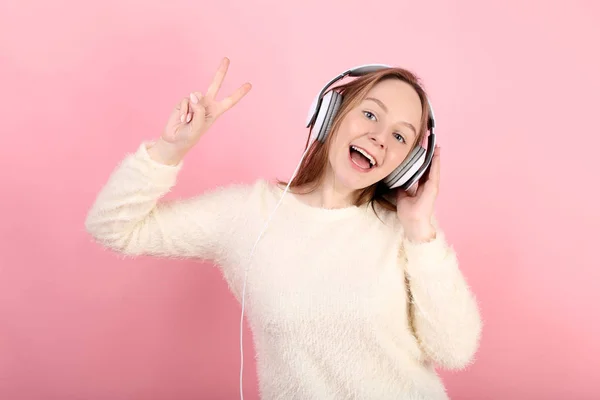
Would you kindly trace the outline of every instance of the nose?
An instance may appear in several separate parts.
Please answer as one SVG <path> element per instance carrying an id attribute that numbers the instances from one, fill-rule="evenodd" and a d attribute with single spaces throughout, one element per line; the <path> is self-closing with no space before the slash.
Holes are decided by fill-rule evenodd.
<path id="1" fill-rule="evenodd" d="M 386 148 L 385 147 L 384 141 L 382 136 L 382 132 L 371 132 L 368 137 L 370 141 L 372 141 L 374 145 L 382 149 Z"/>

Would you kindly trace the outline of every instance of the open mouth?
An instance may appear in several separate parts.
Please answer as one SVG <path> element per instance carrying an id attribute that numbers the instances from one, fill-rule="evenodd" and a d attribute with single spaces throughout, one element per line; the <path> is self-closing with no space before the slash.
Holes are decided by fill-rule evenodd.
<path id="1" fill-rule="evenodd" d="M 359 168 L 364 171 L 369 170 L 373 168 L 377 165 L 376 159 L 365 150 L 356 146 L 351 145 L 349 149 L 351 161 Z"/>

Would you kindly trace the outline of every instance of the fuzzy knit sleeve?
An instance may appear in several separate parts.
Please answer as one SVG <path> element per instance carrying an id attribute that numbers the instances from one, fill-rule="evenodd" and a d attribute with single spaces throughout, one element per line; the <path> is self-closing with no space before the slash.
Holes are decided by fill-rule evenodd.
<path id="1" fill-rule="evenodd" d="M 437 232 L 435 240 L 423 243 L 416 243 L 405 239 L 403 244 L 407 276 L 411 298 L 412 324 L 421 347 L 428 358 L 442 368 L 451 369 L 462 369 L 471 363 L 478 348 L 482 329 L 482 323 L 479 309 L 476 300 L 460 270 L 456 253 L 447 243 L 443 233 L 435 223 Z"/>
<path id="2" fill-rule="evenodd" d="M 235 221 L 240 212 L 240 208 L 248 194 L 249 188 L 241 185 L 233 185 L 212 190 L 192 198 L 166 201 L 160 199 L 172 189 L 182 165 L 171 166 L 158 163 L 151 159 L 147 151 L 147 143 L 142 143 L 135 153 L 126 156 L 113 172 L 98 194 L 85 220 L 86 231 L 103 246 L 128 256 L 146 255 L 182 258 L 196 258 L 218 262 L 227 251 L 228 241 L 236 227 Z"/>

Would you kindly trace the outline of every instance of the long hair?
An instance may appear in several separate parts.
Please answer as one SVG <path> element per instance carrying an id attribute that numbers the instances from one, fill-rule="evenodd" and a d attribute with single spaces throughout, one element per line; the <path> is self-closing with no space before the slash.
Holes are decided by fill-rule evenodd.
<path id="1" fill-rule="evenodd" d="M 333 139 L 337 133 L 340 125 L 345 116 L 362 101 L 373 87 L 380 82 L 387 79 L 398 79 L 411 85 L 417 93 L 421 101 L 422 107 L 422 114 L 419 131 L 414 146 L 419 145 L 427 133 L 427 123 L 429 116 L 429 110 L 427 100 L 427 95 L 415 74 L 405 69 L 399 68 L 387 68 L 361 76 L 343 84 L 330 89 L 338 91 L 344 98 L 333 122 L 331 130 L 324 143 L 314 141 L 302 162 L 295 177 L 291 180 L 290 187 L 291 192 L 302 186 L 309 186 L 309 193 L 322 183 L 328 163 L 329 150 Z M 359 191 L 355 204 L 357 207 L 369 202 L 374 207 L 375 203 L 390 211 L 396 211 L 396 204 L 387 199 L 392 191 L 381 181 Z M 279 184 L 287 185 L 287 182 L 279 181 Z M 304 150 L 309 143 L 308 139 Z"/>

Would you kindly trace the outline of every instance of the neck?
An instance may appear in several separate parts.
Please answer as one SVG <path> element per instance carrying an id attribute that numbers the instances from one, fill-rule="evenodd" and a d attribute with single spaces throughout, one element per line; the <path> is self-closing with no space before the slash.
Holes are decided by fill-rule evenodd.
<path id="1" fill-rule="evenodd" d="M 339 182 L 336 182 L 335 177 L 332 171 L 329 168 L 320 185 L 319 185 L 311 192 L 304 194 L 303 197 L 309 204 L 315 207 L 319 207 L 329 209 L 336 209 L 354 206 L 357 196 L 357 191 L 347 188 Z"/>

